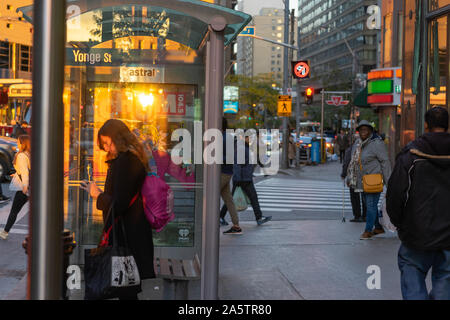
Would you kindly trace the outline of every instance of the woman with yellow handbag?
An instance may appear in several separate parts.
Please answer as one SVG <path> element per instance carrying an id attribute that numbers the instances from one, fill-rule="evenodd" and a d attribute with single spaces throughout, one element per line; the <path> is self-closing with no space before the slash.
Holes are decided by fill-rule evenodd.
<path id="1" fill-rule="evenodd" d="M 363 197 L 365 198 L 367 213 L 365 230 L 359 239 L 363 240 L 370 239 L 374 236 L 385 232 L 380 224 L 378 220 L 378 203 L 385 183 L 387 183 L 391 173 L 391 166 L 385 144 L 377 134 L 374 134 L 373 126 L 367 120 L 362 120 L 356 129 L 359 132 L 360 138 L 353 146 L 352 157 L 348 170 L 348 176 L 347 184 L 358 192 L 363 192 Z"/>

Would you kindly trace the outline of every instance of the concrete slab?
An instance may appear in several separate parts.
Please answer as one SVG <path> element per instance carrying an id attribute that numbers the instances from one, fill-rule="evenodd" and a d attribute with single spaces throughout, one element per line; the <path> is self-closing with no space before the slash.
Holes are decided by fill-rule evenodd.
<path id="1" fill-rule="evenodd" d="M 363 229 L 363 224 L 345 223 L 333 220 L 316 220 L 312 221 L 274 221 L 259 227 L 250 222 L 242 222 L 243 235 L 221 235 L 220 264 L 220 282 L 222 299 L 231 299 L 248 296 L 252 299 L 327 299 L 401 299 L 400 284 L 400 276 L 397 266 L 397 251 L 400 243 L 394 234 L 382 235 L 373 240 L 361 241 L 359 237 Z M 381 271 L 381 289 L 369 290 L 367 286 L 367 280 L 372 275 L 367 273 L 367 268 L 373 265 L 379 266 Z"/>

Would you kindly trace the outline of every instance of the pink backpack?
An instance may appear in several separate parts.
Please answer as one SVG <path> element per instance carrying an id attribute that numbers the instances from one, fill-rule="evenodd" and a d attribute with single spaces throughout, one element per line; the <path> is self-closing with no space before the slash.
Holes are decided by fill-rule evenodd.
<path id="1" fill-rule="evenodd" d="M 143 199 L 144 211 L 147 219 L 150 223 L 152 227 L 156 232 L 160 232 L 166 225 L 168 223 L 174 219 L 174 195 L 169 185 L 162 179 L 154 173 L 148 173 L 144 181 L 141 191 L 142 199 Z M 136 197 L 132 201 L 130 205 L 138 198 Z"/>

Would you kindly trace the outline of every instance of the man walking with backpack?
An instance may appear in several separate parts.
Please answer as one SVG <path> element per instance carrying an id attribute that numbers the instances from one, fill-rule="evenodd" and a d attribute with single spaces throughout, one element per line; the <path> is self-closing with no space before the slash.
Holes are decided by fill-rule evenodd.
<path id="1" fill-rule="evenodd" d="M 441 107 L 434 107 L 425 114 L 425 127 L 426 133 L 406 146 L 397 157 L 395 167 L 389 180 L 386 198 L 387 212 L 392 222 L 398 229 L 398 234 L 402 243 L 398 253 L 398 263 L 401 274 L 401 285 L 403 300 L 422 300 L 429 299 L 450 300 L 450 135 L 448 131 L 449 116 L 447 110 Z M 432 289 L 429 294 L 425 282 L 427 273 L 432 268 Z"/>

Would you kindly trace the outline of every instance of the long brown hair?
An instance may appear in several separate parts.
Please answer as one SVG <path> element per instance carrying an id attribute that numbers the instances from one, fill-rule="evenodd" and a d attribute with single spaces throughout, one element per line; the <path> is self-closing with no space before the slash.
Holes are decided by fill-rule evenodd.
<path id="1" fill-rule="evenodd" d="M 22 147 L 22 150 L 15 155 L 13 162 L 14 166 L 16 164 L 16 160 L 19 153 L 25 153 L 29 158 L 29 156 L 31 152 L 31 140 L 29 135 L 21 135 L 17 138 L 20 143 Z"/>
<path id="2" fill-rule="evenodd" d="M 101 150 L 104 150 L 100 137 L 105 136 L 110 137 L 116 148 L 117 152 L 124 152 L 129 151 L 136 155 L 142 163 L 147 171 L 149 170 L 148 159 L 143 146 L 139 141 L 135 135 L 131 132 L 125 123 L 119 120 L 115 119 L 110 119 L 105 122 L 98 132 L 98 145 Z M 108 153 L 107 158 L 110 159 L 114 156 Z"/>

